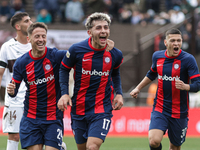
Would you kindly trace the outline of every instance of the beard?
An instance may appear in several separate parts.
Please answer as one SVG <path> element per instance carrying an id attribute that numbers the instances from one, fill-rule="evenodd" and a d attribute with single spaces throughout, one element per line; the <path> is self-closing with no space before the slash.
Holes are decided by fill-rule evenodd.
<path id="1" fill-rule="evenodd" d="M 28 34 L 26 30 L 21 30 L 22 34 L 26 36 L 28 36 Z"/>

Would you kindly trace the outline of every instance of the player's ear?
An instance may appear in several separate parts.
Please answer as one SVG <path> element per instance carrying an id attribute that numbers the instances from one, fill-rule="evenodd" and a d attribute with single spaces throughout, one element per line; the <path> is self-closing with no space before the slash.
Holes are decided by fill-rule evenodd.
<path id="1" fill-rule="evenodd" d="M 27 40 L 30 44 L 30 39 L 28 35 L 27 38 Z"/>
<path id="2" fill-rule="evenodd" d="M 87 30 L 88 35 L 91 37 L 92 36 L 91 31 L 92 30 Z"/>
<path id="3" fill-rule="evenodd" d="M 164 44 L 167 48 L 167 40 L 165 38 L 164 43 Z"/>
<path id="4" fill-rule="evenodd" d="M 15 26 L 16 30 L 20 30 L 21 28 L 19 24 L 15 24 Z"/>

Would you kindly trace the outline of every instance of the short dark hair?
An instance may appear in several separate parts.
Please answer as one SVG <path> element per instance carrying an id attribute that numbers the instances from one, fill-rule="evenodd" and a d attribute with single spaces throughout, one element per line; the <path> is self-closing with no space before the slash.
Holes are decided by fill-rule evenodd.
<path id="1" fill-rule="evenodd" d="M 10 21 L 11 26 L 15 29 L 15 25 L 17 22 L 22 20 L 24 18 L 22 17 L 29 16 L 29 14 L 25 12 L 19 12 L 14 15 L 12 17 Z"/>
<path id="2" fill-rule="evenodd" d="M 34 29 L 39 28 L 37 27 L 45 29 L 47 33 L 48 26 L 47 28 L 47 25 L 45 23 L 41 22 L 37 22 L 33 23 L 29 26 L 27 30 L 29 36 L 30 35 L 31 35 Z"/>
<path id="3" fill-rule="evenodd" d="M 180 34 L 182 37 L 182 35 L 181 31 L 175 28 L 173 28 L 169 30 L 165 33 L 165 37 L 166 37 L 170 34 Z"/>

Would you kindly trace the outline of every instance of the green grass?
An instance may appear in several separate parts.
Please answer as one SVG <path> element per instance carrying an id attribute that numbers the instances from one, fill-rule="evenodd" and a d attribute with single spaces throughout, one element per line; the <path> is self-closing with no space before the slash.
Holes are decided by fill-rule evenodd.
<path id="1" fill-rule="evenodd" d="M 105 141 L 102 145 L 100 150 L 149 150 L 148 141 L 147 137 L 131 138 L 109 137 L 107 137 Z M 199 150 L 200 148 L 200 137 L 198 138 L 187 138 L 185 143 L 182 146 L 181 150 Z M 67 146 L 67 150 L 77 150 L 75 142 L 73 137 L 67 137 L 67 136 L 63 139 Z M 6 146 L 7 136 L 0 136 L 0 150 L 6 150 Z M 169 148 L 169 141 L 167 137 L 164 137 L 162 142 L 163 148 L 162 150 L 168 150 Z M 19 150 L 21 150 L 21 146 L 19 144 Z"/>

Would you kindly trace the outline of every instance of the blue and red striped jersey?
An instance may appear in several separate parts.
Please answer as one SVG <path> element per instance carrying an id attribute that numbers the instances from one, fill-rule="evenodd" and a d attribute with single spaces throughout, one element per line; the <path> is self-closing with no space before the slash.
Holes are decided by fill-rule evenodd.
<path id="1" fill-rule="evenodd" d="M 195 58 L 190 54 L 184 51 L 180 50 L 180 51 L 179 55 L 175 57 L 171 57 L 167 56 L 167 50 L 163 50 L 161 51 L 157 51 L 153 54 L 151 70 L 148 71 L 147 76 L 149 79 L 154 80 L 157 76 L 158 80 L 158 87 L 156 95 L 154 102 L 153 111 L 157 111 L 172 117 L 173 118 L 184 118 L 188 116 L 189 102 L 189 96 L 188 91 L 176 89 L 175 85 L 175 81 L 178 80 L 182 80 L 184 83 L 189 84 L 191 79 L 192 84 L 190 84 L 191 92 L 194 85 L 198 86 L 196 91 L 198 91 L 199 87 L 199 79 L 200 77 L 198 67 Z"/>
<path id="2" fill-rule="evenodd" d="M 112 101 L 114 97 L 113 88 L 113 84 L 116 94 L 122 94 L 121 82 L 120 78 L 119 67 L 123 60 L 122 52 L 114 47 L 110 52 L 104 51 L 106 47 L 102 49 L 95 49 L 91 44 L 91 37 L 81 42 L 72 45 L 69 50 L 64 57 L 61 63 L 60 74 L 60 83 L 62 94 L 68 94 L 68 79 L 66 77 L 69 72 L 71 68 L 74 68 L 74 81 L 75 79 L 74 93 L 72 99 L 72 104 L 71 113 L 75 115 L 82 115 L 102 113 L 111 113 L 112 109 Z"/>
<path id="3" fill-rule="evenodd" d="M 27 87 L 24 104 L 24 116 L 34 119 L 49 120 L 63 119 L 63 112 L 58 109 L 57 106 L 57 102 L 60 98 L 61 94 L 59 83 L 59 70 L 62 58 L 66 53 L 66 51 L 60 51 L 55 48 L 51 49 L 46 47 L 45 49 L 45 53 L 42 57 L 36 58 L 35 58 L 31 55 L 31 51 L 30 51 L 19 58 L 16 61 L 14 65 L 13 79 L 16 83 L 16 84 L 20 84 L 22 80 L 24 80 Z M 19 85 L 18 86 L 15 87 L 19 87 Z"/>

